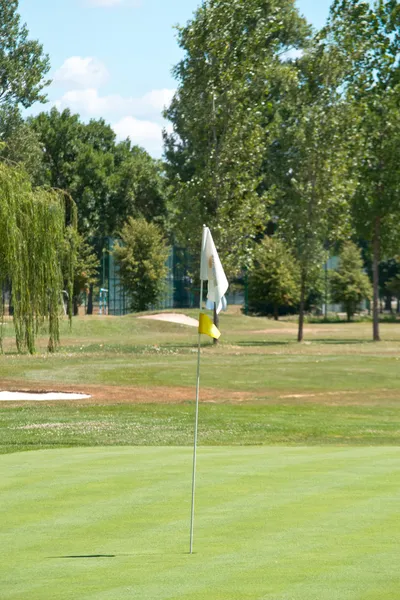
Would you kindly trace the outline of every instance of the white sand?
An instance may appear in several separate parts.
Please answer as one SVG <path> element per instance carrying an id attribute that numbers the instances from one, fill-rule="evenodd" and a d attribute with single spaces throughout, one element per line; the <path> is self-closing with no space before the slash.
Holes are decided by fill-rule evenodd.
<path id="1" fill-rule="evenodd" d="M 138 317 L 142 319 L 148 319 L 164 321 L 185 325 L 195 327 L 197 328 L 199 324 L 197 319 L 192 318 L 187 316 L 183 314 L 175 313 L 163 313 Z"/>
<path id="2" fill-rule="evenodd" d="M 89 395 L 73 393 L 60 393 L 50 392 L 46 393 L 24 392 L 16 392 L 2 391 L 0 394 L 0 401 L 42 401 L 65 400 L 77 400 L 90 398 L 92 396 Z"/>

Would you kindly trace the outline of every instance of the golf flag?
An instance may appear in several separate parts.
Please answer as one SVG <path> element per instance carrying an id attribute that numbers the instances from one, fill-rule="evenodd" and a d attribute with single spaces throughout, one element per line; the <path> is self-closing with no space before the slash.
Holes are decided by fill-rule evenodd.
<path id="1" fill-rule="evenodd" d="M 203 233 L 201 259 L 200 277 L 202 281 L 208 281 L 207 308 L 213 309 L 215 304 L 217 313 L 226 308 L 226 304 L 225 294 L 229 285 L 221 263 L 209 228 L 203 227 Z"/>
<path id="2" fill-rule="evenodd" d="M 204 313 L 200 313 L 199 322 L 199 326 L 198 333 L 207 335 L 212 338 L 217 339 L 221 336 L 221 334 L 217 327 L 213 323 L 211 319 Z"/>

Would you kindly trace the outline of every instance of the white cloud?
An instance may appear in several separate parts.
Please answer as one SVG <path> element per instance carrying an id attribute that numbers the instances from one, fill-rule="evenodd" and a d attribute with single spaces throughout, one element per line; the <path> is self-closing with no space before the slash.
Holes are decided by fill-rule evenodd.
<path id="1" fill-rule="evenodd" d="M 157 123 L 150 121 L 137 119 L 131 116 L 123 118 L 112 126 L 117 136 L 118 140 L 123 140 L 129 137 L 132 143 L 143 147 L 151 154 L 159 156 L 161 155 L 162 142 L 162 133 L 163 127 Z"/>
<path id="2" fill-rule="evenodd" d="M 97 59 L 92 57 L 87 57 L 73 56 L 65 60 L 60 68 L 55 72 L 53 80 L 55 84 L 60 84 L 70 88 L 96 88 L 102 85 L 108 80 L 109 74 L 105 65 Z"/>
<path id="3" fill-rule="evenodd" d="M 68 107 L 73 113 L 77 113 L 85 120 L 91 118 L 103 118 L 112 123 L 118 139 L 125 139 L 129 137 L 133 143 L 145 147 L 147 151 L 155 156 L 160 156 L 162 151 L 162 131 L 165 124 L 162 114 L 163 109 L 169 106 L 175 93 L 175 89 L 155 89 L 141 96 L 125 97 L 119 94 L 102 94 L 98 89 L 107 81 L 109 74 L 105 65 L 95 58 L 74 56 L 67 59 L 54 75 L 54 84 L 67 86 L 67 91 L 52 104 L 61 111 Z M 118 5 L 118 0 L 100 0 L 103 6 Z"/>
<path id="4" fill-rule="evenodd" d="M 84 116 L 93 116 L 93 117 L 110 115 L 115 118 L 133 114 L 137 117 L 160 117 L 164 107 L 169 105 L 176 90 L 165 89 L 154 90 L 140 97 L 130 97 L 126 98 L 118 94 L 114 94 L 101 96 L 95 87 L 91 87 L 83 90 L 73 90 L 69 91 L 65 94 L 56 102 L 56 106 L 61 110 L 68 107 L 74 112 L 78 112 Z"/>
<path id="5" fill-rule="evenodd" d="M 167 89 L 165 88 L 160 90 L 153 90 L 142 97 L 141 101 L 156 110 L 162 111 L 166 107 L 170 105 L 176 90 L 172 89 Z"/>

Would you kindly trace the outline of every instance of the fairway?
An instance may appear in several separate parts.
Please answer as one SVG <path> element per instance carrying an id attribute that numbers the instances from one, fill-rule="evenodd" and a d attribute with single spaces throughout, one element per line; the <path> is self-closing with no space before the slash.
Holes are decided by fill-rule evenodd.
<path id="1" fill-rule="evenodd" d="M 0 456 L 1 558 L 1 600 L 71 600 L 160 600 L 361 600 L 396 599 L 400 588 L 399 551 L 400 451 L 396 448 L 327 448 L 247 447 L 201 448 L 199 454 L 194 556 L 188 554 L 191 454 L 188 448 L 115 448 L 65 449 Z"/>
<path id="2" fill-rule="evenodd" d="M 14 354 L 11 325 L 7 330 L 5 354 L 0 357 L 0 389 L 72 391 L 91 394 L 92 398 L 67 402 L 2 402 L 0 408 L 0 541 L 3 554 L 0 564 L 0 600 L 399 600 L 400 520 L 397 513 L 400 500 L 400 329 L 398 323 L 383 323 L 384 343 L 370 344 L 370 323 L 307 324 L 305 344 L 295 343 L 296 323 L 245 316 L 232 307 L 221 318 L 222 339 L 216 348 L 206 340 L 202 347 L 202 362 L 194 555 L 189 555 L 189 537 L 196 353 L 196 333 L 189 327 L 128 317 L 76 319 L 72 331 L 63 324 L 63 347 L 54 356 L 45 353 L 46 336 L 39 338 L 40 353 L 30 356 Z"/>

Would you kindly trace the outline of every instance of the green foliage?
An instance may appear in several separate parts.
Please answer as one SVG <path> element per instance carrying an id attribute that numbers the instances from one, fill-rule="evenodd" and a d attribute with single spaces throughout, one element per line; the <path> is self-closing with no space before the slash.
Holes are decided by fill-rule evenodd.
<path id="1" fill-rule="evenodd" d="M 61 112 L 54 108 L 48 113 L 42 113 L 29 121 L 44 148 L 45 182 L 52 187 L 66 190 L 73 196 L 78 208 L 78 220 L 79 232 L 87 238 L 101 238 L 107 235 L 114 235 L 122 226 L 128 217 L 143 217 L 149 220 L 163 221 L 165 214 L 165 197 L 161 163 L 150 157 L 146 151 L 130 144 L 128 140 L 117 145 L 114 130 L 102 119 L 92 120 L 87 124 L 81 122 L 78 115 L 73 115 L 68 109 Z M 101 253 L 101 248 L 96 248 L 97 252 Z"/>
<path id="2" fill-rule="evenodd" d="M 350 321 L 363 299 L 370 299 L 372 291 L 371 284 L 368 276 L 364 273 L 361 252 L 357 246 L 351 242 L 348 242 L 343 245 L 340 255 L 340 260 L 338 268 L 331 274 L 331 290 L 332 300 L 336 303 L 343 304 L 346 312 L 348 321 Z"/>
<path id="3" fill-rule="evenodd" d="M 352 112 L 352 120 L 348 124 L 348 137 L 352 139 L 355 168 L 358 178 L 358 184 L 352 202 L 354 222 L 360 236 L 371 243 L 373 254 L 374 311 L 373 334 L 374 340 L 379 340 L 379 263 L 383 254 L 398 244 L 399 237 L 398 216 L 400 209 L 398 190 L 400 183 L 400 168 L 398 158 L 400 150 L 400 87 L 398 61 L 400 46 L 399 28 L 400 18 L 398 3 L 391 0 L 370 3 L 359 0 L 335 0 L 332 7 L 330 19 L 324 34 L 326 42 L 340 56 L 344 71 L 342 86 L 343 94 Z"/>
<path id="4" fill-rule="evenodd" d="M 0 105 L 14 105 L 21 104 L 26 108 L 30 106 L 35 102 L 44 102 L 46 97 L 42 92 L 48 81 L 43 81 L 43 77 L 47 74 L 50 68 L 48 56 L 43 54 L 43 46 L 37 41 L 27 39 L 29 34 L 26 25 L 22 24 L 18 11 L 18 0 L 0 0 Z"/>
<path id="5" fill-rule="evenodd" d="M 134 219 L 130 217 L 122 230 L 120 236 L 123 244 L 115 246 L 114 253 L 119 266 L 121 282 L 130 295 L 132 311 L 144 311 L 157 301 L 163 290 L 167 269 L 165 264 L 169 254 L 169 250 L 165 243 L 161 230 L 156 224 L 147 222 L 143 219 Z"/>
<path id="6" fill-rule="evenodd" d="M 166 207 L 166 194 L 162 162 L 153 159 L 145 150 L 136 146 L 132 147 L 127 142 L 117 145 L 115 152 L 115 161 L 117 165 L 111 202 L 111 217 L 113 221 L 112 230 L 119 230 L 130 215 L 134 218 L 143 218 L 149 221 L 153 221 L 164 227 L 167 214 Z"/>
<path id="7" fill-rule="evenodd" d="M 317 38 L 298 62 L 296 74 L 283 97 L 273 125 L 275 140 L 268 153 L 265 172 L 265 181 L 274 199 L 274 211 L 277 216 L 277 232 L 289 245 L 300 266 L 301 285 L 300 313 L 298 339 L 303 340 L 303 321 L 306 298 L 319 276 L 326 257 L 326 246 L 348 233 L 349 223 L 348 197 L 355 185 L 355 181 L 349 176 L 350 149 L 344 134 L 343 122 L 347 119 L 346 108 L 337 87 L 341 70 L 333 53 L 326 50 Z"/>
<path id="8" fill-rule="evenodd" d="M 400 281 L 400 263 L 398 258 L 391 258 L 380 262 L 379 267 L 379 295 L 381 299 L 383 298 L 385 302 L 385 310 L 392 311 L 392 300 L 393 296 L 397 298 L 400 292 L 400 288 L 398 288 L 397 281 Z M 367 273 L 371 275 L 369 268 Z"/>
<path id="9" fill-rule="evenodd" d="M 192 21 L 178 30 L 178 42 L 185 55 L 174 71 L 179 87 L 166 116 L 173 123 L 174 132 L 166 137 L 167 174 L 171 187 L 172 221 L 178 241 L 197 255 L 199 233 L 204 222 L 211 227 L 227 270 L 233 274 L 249 263 L 255 237 L 264 231 L 268 213 L 268 197 L 262 183 L 263 164 L 267 147 L 271 141 L 268 129 L 280 98 L 281 91 L 291 77 L 292 65 L 280 58 L 289 48 L 303 46 L 309 31 L 304 19 L 299 16 L 292 0 L 206 0 L 197 11 Z"/>
<path id="10" fill-rule="evenodd" d="M 400 263 L 398 258 L 380 264 L 380 280 L 381 286 L 383 283 L 383 291 L 385 296 L 389 296 L 390 300 L 393 295 L 399 302 L 400 298 Z M 381 268 L 385 265 L 385 269 Z"/>
<path id="11" fill-rule="evenodd" d="M 291 306 L 298 303 L 300 295 L 300 288 L 299 284 L 300 276 L 298 264 L 283 242 L 276 238 L 265 237 L 260 245 L 255 248 L 254 263 L 249 275 L 249 311 L 261 314 L 270 313 L 270 307 L 275 318 L 278 320 L 279 308 Z"/>
<path id="12" fill-rule="evenodd" d="M 73 269 L 75 252 L 73 244 L 67 242 L 72 239 L 71 233 L 76 225 L 76 216 L 74 204 L 61 193 L 38 188 L 33 191 L 27 175 L 21 169 L 11 168 L 0 163 L 0 287 L 11 283 L 14 313 L 14 322 L 18 351 L 27 350 L 33 354 L 35 347 L 35 337 L 39 327 L 47 317 L 49 329 L 49 349 L 54 350 L 59 341 L 59 313 L 63 280 L 63 265 Z M 66 209 L 69 214 L 68 225 L 66 228 Z M 3 330 L 0 329 L 0 345 Z"/>
<path id="13" fill-rule="evenodd" d="M 3 146 L 0 150 L 0 156 L 10 164 L 21 164 L 25 170 L 30 176 L 31 182 L 39 186 L 43 180 L 43 148 L 37 135 L 32 128 L 23 120 L 18 107 L 12 106 L 0 106 L 0 136 Z"/>
<path id="14" fill-rule="evenodd" d="M 77 234 L 76 243 L 76 260 L 74 268 L 72 300 L 73 302 L 73 314 L 76 316 L 82 303 L 82 294 L 88 291 L 91 285 L 95 284 L 98 278 L 99 264 L 99 260 L 92 247 L 81 235 Z"/>

